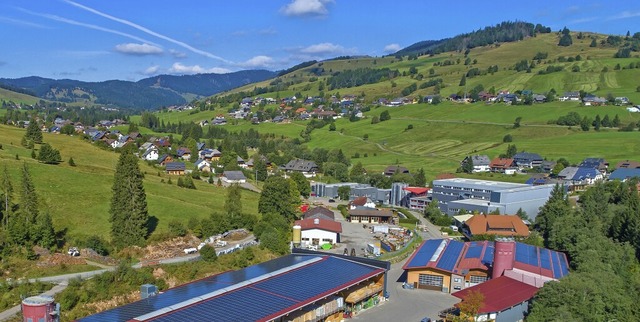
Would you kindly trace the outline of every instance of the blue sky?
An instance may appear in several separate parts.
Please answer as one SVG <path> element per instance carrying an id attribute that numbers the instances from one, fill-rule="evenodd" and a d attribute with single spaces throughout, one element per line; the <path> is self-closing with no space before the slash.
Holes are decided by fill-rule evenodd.
<path id="1" fill-rule="evenodd" d="M 349 0 L 195 0 L 180 1 L 158 0 L 3 0 L 0 4 L 0 40 L 4 47 L 0 52 L 0 77 L 14 78 L 34 75 L 51 78 L 68 78 L 89 81 L 100 81 L 112 79 L 135 80 L 159 74 L 223 73 L 245 69 L 280 70 L 311 59 L 320 60 L 343 55 L 361 55 L 382 56 L 422 40 L 440 39 L 471 31 L 507 20 L 518 20 L 544 24 L 556 31 L 565 26 L 572 30 L 591 31 L 619 35 L 640 31 L 640 1 L 531 1 Z"/>

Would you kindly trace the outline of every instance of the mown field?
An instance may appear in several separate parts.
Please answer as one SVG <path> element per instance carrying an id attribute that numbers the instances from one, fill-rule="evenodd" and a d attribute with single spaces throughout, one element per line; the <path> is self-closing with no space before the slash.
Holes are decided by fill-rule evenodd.
<path id="1" fill-rule="evenodd" d="M 20 184 L 20 170 L 23 163 L 28 164 L 43 211 L 51 212 L 56 231 L 67 229 L 70 237 L 97 235 L 108 238 L 110 226 L 108 212 L 114 173 L 119 155 L 113 152 L 101 150 L 78 138 L 62 135 L 44 134 L 44 141 L 60 150 L 64 163 L 57 165 L 47 165 L 39 163 L 30 157 L 31 151 L 19 145 L 25 130 L 7 126 L 0 126 L 0 142 L 3 148 L 0 152 L 0 166 L 8 166 L 17 195 Z M 204 218 L 214 211 L 223 211 L 226 189 L 202 182 L 196 182 L 197 191 L 176 187 L 177 177 L 171 177 L 174 184 L 161 183 L 161 179 L 166 181 L 170 178 L 159 170 L 140 161 L 141 170 L 146 174 L 144 181 L 149 211 L 149 215 L 158 218 L 157 232 L 166 231 L 168 222 L 175 219 L 186 224 L 190 217 Z M 250 213 L 257 213 L 257 194 L 243 190 L 243 210 Z M 77 167 L 70 167 L 67 161 L 72 156 Z"/>

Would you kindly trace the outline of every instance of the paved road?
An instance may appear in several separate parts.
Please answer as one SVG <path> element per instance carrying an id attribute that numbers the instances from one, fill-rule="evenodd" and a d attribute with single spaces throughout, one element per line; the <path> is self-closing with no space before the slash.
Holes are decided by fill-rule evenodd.
<path id="1" fill-rule="evenodd" d="M 406 262 L 406 259 L 398 263 L 392 264 L 391 269 L 388 274 L 387 290 L 389 294 L 389 301 L 381 303 L 379 306 L 363 311 L 352 319 L 356 321 L 378 322 L 399 321 L 419 321 L 425 317 L 429 317 L 435 321 L 440 311 L 451 307 L 460 300 L 449 294 L 437 291 L 423 290 L 409 290 L 401 288 L 405 278 L 403 275 L 402 265 Z"/>

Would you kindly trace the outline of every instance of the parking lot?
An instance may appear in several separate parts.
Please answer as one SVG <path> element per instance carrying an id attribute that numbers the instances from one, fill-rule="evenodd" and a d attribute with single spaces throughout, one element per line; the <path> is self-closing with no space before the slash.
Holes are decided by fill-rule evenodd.
<path id="1" fill-rule="evenodd" d="M 373 308 L 361 312 L 352 320 L 367 321 L 419 321 L 425 317 L 429 317 L 435 322 L 438 318 L 438 312 L 453 306 L 459 299 L 449 294 L 436 291 L 403 289 L 402 285 L 404 280 L 402 267 L 407 259 L 391 265 L 391 269 L 388 273 L 387 290 L 389 294 L 389 300 Z M 362 256 L 363 252 L 362 248 L 366 248 L 367 244 L 377 242 L 368 224 L 366 229 L 360 224 L 347 222 L 338 211 L 334 210 L 336 220 L 342 223 L 341 241 L 338 247 L 329 251 L 342 254 L 345 247 L 349 249 L 355 248 L 357 256 Z M 424 239 L 439 234 L 428 232 L 423 234 Z M 338 204 L 328 202 L 325 207 L 332 209 Z"/>

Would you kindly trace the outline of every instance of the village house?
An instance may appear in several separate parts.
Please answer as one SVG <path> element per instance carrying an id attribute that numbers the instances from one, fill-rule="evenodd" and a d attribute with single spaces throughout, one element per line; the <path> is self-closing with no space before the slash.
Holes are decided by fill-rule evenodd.
<path id="1" fill-rule="evenodd" d="M 286 172 L 300 172 L 306 177 L 314 177 L 318 170 L 318 166 L 314 161 L 310 161 L 299 159 L 289 161 L 286 165 L 280 167 L 280 169 Z"/>
<path id="2" fill-rule="evenodd" d="M 184 175 L 186 170 L 186 168 L 185 163 L 181 162 L 169 162 L 171 163 L 166 163 L 165 170 L 166 174 L 171 175 Z"/>
<path id="3" fill-rule="evenodd" d="M 501 158 L 497 157 L 499 158 L 495 158 L 491 161 L 490 166 L 491 172 L 510 174 L 514 174 L 516 171 L 516 166 L 515 168 L 514 163 L 513 159 L 509 158 Z"/>
<path id="4" fill-rule="evenodd" d="M 349 202 L 349 209 L 353 210 L 360 207 L 360 208 L 364 207 L 365 208 L 371 208 L 375 209 L 376 205 L 375 204 L 372 200 L 365 196 L 361 196 L 354 199 Z"/>
<path id="5" fill-rule="evenodd" d="M 359 208 L 357 209 L 353 209 L 348 211 L 349 217 L 349 222 L 369 224 L 388 223 L 393 223 L 394 214 L 391 209 L 383 208 L 379 209 L 363 208 Z"/>
<path id="6" fill-rule="evenodd" d="M 530 233 L 528 228 L 520 217 L 516 215 L 499 215 L 477 214 L 464 221 L 462 228 L 462 232 L 467 238 L 471 239 L 475 236 L 484 235 L 491 235 L 505 237 L 520 237 L 524 238 L 528 237 Z"/>
<path id="7" fill-rule="evenodd" d="M 465 166 L 464 165 L 469 162 L 472 162 L 473 166 L 473 170 L 472 171 L 473 173 L 482 172 L 488 172 L 491 170 L 490 165 L 491 161 L 487 155 L 474 155 L 472 156 L 468 156 L 461 162 L 461 166 Z"/>

